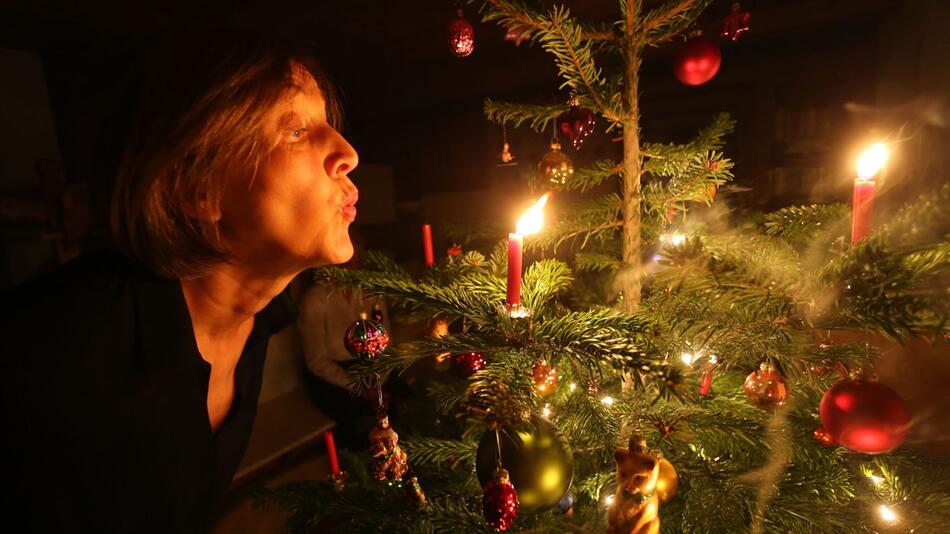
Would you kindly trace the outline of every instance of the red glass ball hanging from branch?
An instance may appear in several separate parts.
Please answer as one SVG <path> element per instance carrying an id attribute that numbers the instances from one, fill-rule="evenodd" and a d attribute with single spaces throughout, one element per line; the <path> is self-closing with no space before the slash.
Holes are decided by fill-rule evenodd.
<path id="1" fill-rule="evenodd" d="M 572 96 L 569 101 L 569 109 L 560 114 L 557 118 L 557 126 L 559 131 L 566 136 L 575 150 L 579 150 L 585 139 L 593 130 L 596 124 L 593 112 L 591 110 L 581 107 L 577 96 Z"/>
<path id="2" fill-rule="evenodd" d="M 450 37 L 450 46 L 452 53 L 458 57 L 467 57 L 473 53 L 475 44 L 474 34 L 474 30 L 471 24 L 464 17 L 463 10 L 457 9 L 457 18 L 451 22 L 449 29 Z"/>
<path id="3" fill-rule="evenodd" d="M 759 369 L 749 374 L 744 383 L 743 389 L 750 402 L 757 407 L 767 410 L 771 410 L 784 405 L 788 396 L 788 387 L 786 381 L 771 363 L 763 362 Z"/>
<path id="4" fill-rule="evenodd" d="M 486 362 L 482 353 L 478 352 L 467 352 L 453 355 L 453 364 L 458 373 L 465 377 L 468 377 L 481 370 L 485 367 Z"/>
<path id="5" fill-rule="evenodd" d="M 511 483 L 507 469 L 498 468 L 492 478 L 486 485 L 483 491 L 483 512 L 486 520 L 490 526 L 496 530 L 503 532 L 508 530 L 518 514 L 519 502 L 517 491 Z"/>
<path id="6" fill-rule="evenodd" d="M 853 451 L 870 454 L 888 453 L 901 445 L 906 438 L 909 430 L 910 416 L 907 408 L 900 396 L 886 385 L 876 382 L 846 379 L 831 387 L 824 395 L 820 404 L 820 415 L 823 426 L 832 440 Z"/>
<path id="7" fill-rule="evenodd" d="M 704 84 L 713 78 L 718 71 L 721 63 L 721 52 L 719 46 L 715 41 L 701 36 L 697 36 L 690 39 L 678 50 L 674 57 L 673 71 L 677 79 L 684 84 L 693 86 Z"/>

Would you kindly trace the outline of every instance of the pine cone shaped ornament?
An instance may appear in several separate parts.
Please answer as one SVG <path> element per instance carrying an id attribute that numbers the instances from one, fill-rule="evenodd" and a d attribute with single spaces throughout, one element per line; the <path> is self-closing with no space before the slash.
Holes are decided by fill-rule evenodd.
<path id="1" fill-rule="evenodd" d="M 491 527 L 500 532 L 506 532 L 515 520 L 520 505 L 517 492 L 510 481 L 507 469 L 499 468 L 495 472 L 492 478 L 485 487 L 483 493 L 483 512 L 486 520 Z"/>

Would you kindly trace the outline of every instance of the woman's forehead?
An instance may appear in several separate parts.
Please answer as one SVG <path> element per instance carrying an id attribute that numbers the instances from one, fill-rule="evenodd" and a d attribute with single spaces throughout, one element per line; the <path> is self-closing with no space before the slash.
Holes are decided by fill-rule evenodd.
<path id="1" fill-rule="evenodd" d="M 307 117 L 315 116 L 326 117 L 326 103 L 324 95 L 318 83 L 310 72 L 299 64 L 295 64 L 293 69 L 291 82 L 284 98 L 280 99 L 275 107 L 274 113 L 277 117 L 278 126 L 286 126 L 290 122 L 302 116 Z"/>

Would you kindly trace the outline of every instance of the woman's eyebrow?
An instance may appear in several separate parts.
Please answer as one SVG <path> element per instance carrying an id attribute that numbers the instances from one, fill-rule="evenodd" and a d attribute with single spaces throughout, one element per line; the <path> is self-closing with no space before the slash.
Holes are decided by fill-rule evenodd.
<path id="1" fill-rule="evenodd" d="M 282 129 L 290 127 L 300 120 L 300 115 L 296 111 L 292 110 L 288 110 L 281 115 L 278 120 L 278 127 Z"/>

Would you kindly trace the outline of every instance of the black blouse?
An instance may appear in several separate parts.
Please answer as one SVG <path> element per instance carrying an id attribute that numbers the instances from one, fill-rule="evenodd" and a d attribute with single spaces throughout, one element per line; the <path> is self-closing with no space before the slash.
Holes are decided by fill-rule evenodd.
<path id="1" fill-rule="evenodd" d="M 293 320 L 293 309 L 283 293 L 256 316 L 253 329 L 235 370 L 235 396 L 228 416 L 213 434 L 206 409 L 210 366 L 199 353 L 179 280 L 160 278 L 111 251 L 79 259 L 52 274 L 4 295 L 0 333 L 2 345 L 2 410 L 5 433 L 2 462 L 3 483 L 17 494 L 4 500 L 0 524 L 7 524 L 6 532 L 206 532 L 219 501 L 228 486 L 246 449 L 255 415 L 269 336 Z"/>

